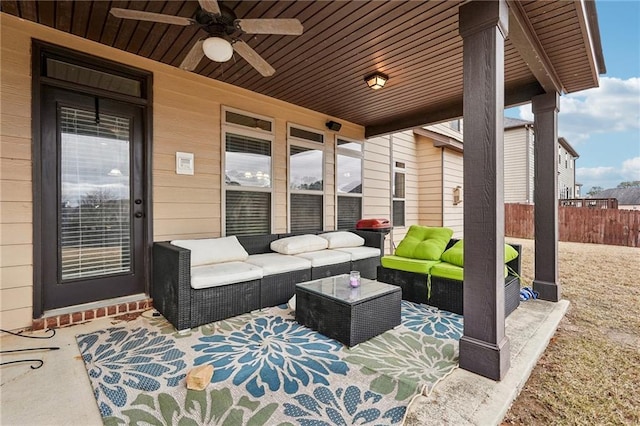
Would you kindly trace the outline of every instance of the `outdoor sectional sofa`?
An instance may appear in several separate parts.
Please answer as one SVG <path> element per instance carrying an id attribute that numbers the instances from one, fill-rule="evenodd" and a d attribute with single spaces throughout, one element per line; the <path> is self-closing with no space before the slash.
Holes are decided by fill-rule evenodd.
<path id="1" fill-rule="evenodd" d="M 384 256 L 378 269 L 377 279 L 379 281 L 400 286 L 402 290 L 402 299 L 425 304 L 444 310 L 463 315 L 463 240 L 449 238 L 454 231 L 444 228 L 430 228 L 413 225 L 392 256 Z M 519 306 L 521 259 L 521 246 L 516 244 L 506 244 L 505 249 L 505 316 L 507 316 Z M 425 236 L 433 236 L 430 232 L 440 233 L 437 244 L 427 238 L 431 246 L 421 252 L 420 245 Z M 412 228 L 418 231 L 417 243 L 414 250 L 407 250 L 405 240 L 412 238 Z"/>
<path id="2" fill-rule="evenodd" d="M 348 273 L 352 270 L 358 270 L 364 278 L 376 279 L 384 243 L 384 234 L 372 231 L 356 230 L 349 232 L 341 231 L 318 234 L 275 234 L 251 236 L 236 236 L 206 239 L 179 240 L 153 243 L 153 274 L 151 292 L 154 307 L 178 330 L 188 329 L 262 308 L 285 303 L 295 294 L 295 284 L 313 279 Z"/>

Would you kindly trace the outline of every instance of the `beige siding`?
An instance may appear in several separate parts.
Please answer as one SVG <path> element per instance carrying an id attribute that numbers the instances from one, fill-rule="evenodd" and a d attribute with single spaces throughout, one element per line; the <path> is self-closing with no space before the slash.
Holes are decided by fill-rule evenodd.
<path id="1" fill-rule="evenodd" d="M 422 136 L 416 136 L 418 143 L 417 158 L 419 165 L 419 179 L 420 183 L 419 188 L 419 224 L 427 226 L 443 226 L 443 202 L 442 198 L 443 174 L 443 148 L 433 147 L 433 140 Z"/>
<path id="2" fill-rule="evenodd" d="M 450 122 L 438 123 L 438 124 L 426 126 L 425 129 L 435 132 L 458 141 L 462 141 L 463 137 L 462 130 L 463 132 L 463 124 L 461 119 L 460 124 L 460 131 L 455 130 L 450 126 Z"/>
<path id="3" fill-rule="evenodd" d="M 31 38 L 38 39 L 153 72 L 153 157 L 150 162 L 153 178 L 154 240 L 215 236 L 221 235 L 221 110 L 223 105 L 273 118 L 275 122 L 275 141 L 273 153 L 274 177 L 274 232 L 286 232 L 287 193 L 286 174 L 286 123 L 290 121 L 323 131 L 325 122 L 331 117 L 244 90 L 115 49 L 1 13 L 0 80 L 1 99 L 0 124 L 1 192 L 0 197 L 1 219 L 0 264 L 2 276 L 0 326 L 8 330 L 31 325 L 33 284 L 32 273 L 31 125 Z M 381 138 L 367 153 L 365 174 L 371 175 L 372 183 L 366 190 L 374 197 L 365 204 L 366 215 L 389 217 L 388 161 L 384 163 L 385 142 Z M 175 151 L 193 152 L 195 156 L 195 175 L 175 175 Z M 343 125 L 339 135 L 356 140 L 364 140 L 364 129 L 360 126 L 340 120 Z M 327 157 L 328 200 L 333 200 L 333 156 L 331 147 Z M 334 206 L 330 204 L 325 221 L 334 224 Z M 333 132 L 326 131 L 326 140 L 332 142 Z"/>
<path id="4" fill-rule="evenodd" d="M 530 191 L 528 193 L 527 174 L 527 169 L 531 166 L 527 162 L 528 158 L 527 153 L 527 136 L 528 130 L 523 127 L 505 130 L 504 135 L 504 199 L 505 203 L 532 203 Z"/>
<path id="5" fill-rule="evenodd" d="M 448 227 L 454 230 L 454 237 L 458 238 L 462 238 L 463 230 L 463 221 L 464 215 L 463 208 L 464 198 L 463 175 L 463 156 L 461 153 L 446 149 L 443 152 L 443 184 L 442 188 L 443 200 L 443 226 Z M 461 187 L 461 196 L 462 202 L 454 206 L 453 199 L 453 189 L 458 186 Z"/>
<path id="6" fill-rule="evenodd" d="M 336 210 L 335 175 L 335 143 L 334 138 L 330 135 L 325 135 L 325 148 L 324 155 L 325 165 L 324 188 L 324 217 L 324 224 L 325 230 L 332 230 L 336 229 Z"/>
<path id="7" fill-rule="evenodd" d="M 405 226 L 394 225 L 388 238 L 393 250 L 405 236 L 408 229 L 411 225 L 417 222 L 418 212 L 417 194 L 418 190 L 417 167 L 415 156 L 415 143 L 412 132 L 407 132 L 397 133 L 392 135 L 392 158 L 391 165 L 394 166 L 396 162 L 401 162 L 405 164 Z M 389 178 L 393 181 L 393 168 Z"/>
<path id="8" fill-rule="evenodd" d="M 391 192 L 390 169 L 390 135 L 366 139 L 364 146 L 363 183 L 363 205 L 362 214 L 364 218 L 391 218 L 391 200 L 390 196 Z M 387 238 L 385 252 L 389 254 L 389 238 Z"/>
<path id="9" fill-rule="evenodd" d="M 23 46 L 14 39 L 9 43 L 7 38 L 12 36 L 5 30 L 5 22 L 3 18 L 1 31 L 0 70 L 0 179 L 1 184 L 0 203 L 0 327 L 4 329 L 14 329 L 31 324 L 32 288 L 32 224 L 31 131 L 31 108 L 30 45 Z"/>

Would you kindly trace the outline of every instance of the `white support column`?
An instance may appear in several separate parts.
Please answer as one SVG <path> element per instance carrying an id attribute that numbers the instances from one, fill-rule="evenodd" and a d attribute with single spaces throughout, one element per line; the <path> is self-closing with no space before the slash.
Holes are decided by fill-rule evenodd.
<path id="1" fill-rule="evenodd" d="M 464 334 L 460 341 L 459 367 L 495 380 L 502 379 L 510 367 L 510 344 L 505 334 L 504 251 L 504 193 L 503 189 L 504 151 L 504 40 L 507 34 L 508 22 L 508 8 L 505 0 L 492 1 L 472 1 L 461 6 L 459 10 L 459 30 L 463 40 L 464 84 L 464 186 L 465 190 L 464 219 Z"/>
<path id="2" fill-rule="evenodd" d="M 553 92 L 532 97 L 532 108 L 534 115 L 534 132 L 535 136 L 534 151 L 534 170 L 535 182 L 534 186 L 535 242 L 535 275 L 533 283 L 534 290 L 538 291 L 541 299 L 556 302 L 560 300 L 561 294 L 558 271 L 558 155 L 557 116 L 559 109 L 559 96 L 557 92 Z"/>

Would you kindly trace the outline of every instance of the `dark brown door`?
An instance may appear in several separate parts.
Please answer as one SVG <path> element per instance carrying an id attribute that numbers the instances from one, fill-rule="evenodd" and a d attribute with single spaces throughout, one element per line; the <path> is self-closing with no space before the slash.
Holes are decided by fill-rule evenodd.
<path id="1" fill-rule="evenodd" d="M 45 310 L 144 292 L 145 281 L 144 252 L 145 201 L 143 197 L 144 160 L 142 111 L 140 106 L 54 88 L 47 87 L 42 90 L 41 137 L 42 190 L 42 245 L 43 301 Z"/>

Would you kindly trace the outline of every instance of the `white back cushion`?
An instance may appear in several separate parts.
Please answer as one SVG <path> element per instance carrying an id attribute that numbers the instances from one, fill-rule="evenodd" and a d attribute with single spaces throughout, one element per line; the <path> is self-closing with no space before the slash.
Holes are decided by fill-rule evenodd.
<path id="1" fill-rule="evenodd" d="M 279 239 L 272 242 L 270 246 L 273 251 L 283 254 L 292 255 L 302 253 L 326 249 L 328 246 L 327 240 L 318 236 L 310 234 L 303 235 L 293 236 Z"/>
<path id="2" fill-rule="evenodd" d="M 351 232 L 345 231 L 337 231 L 321 234 L 319 236 L 327 240 L 329 249 L 349 247 L 356 247 L 363 246 L 365 242 L 363 238 L 358 235 Z"/>
<path id="3" fill-rule="evenodd" d="M 191 250 L 191 267 L 195 266 L 220 263 L 234 261 L 243 261 L 248 258 L 248 254 L 235 236 L 207 239 L 177 240 L 171 241 L 171 244 Z"/>

